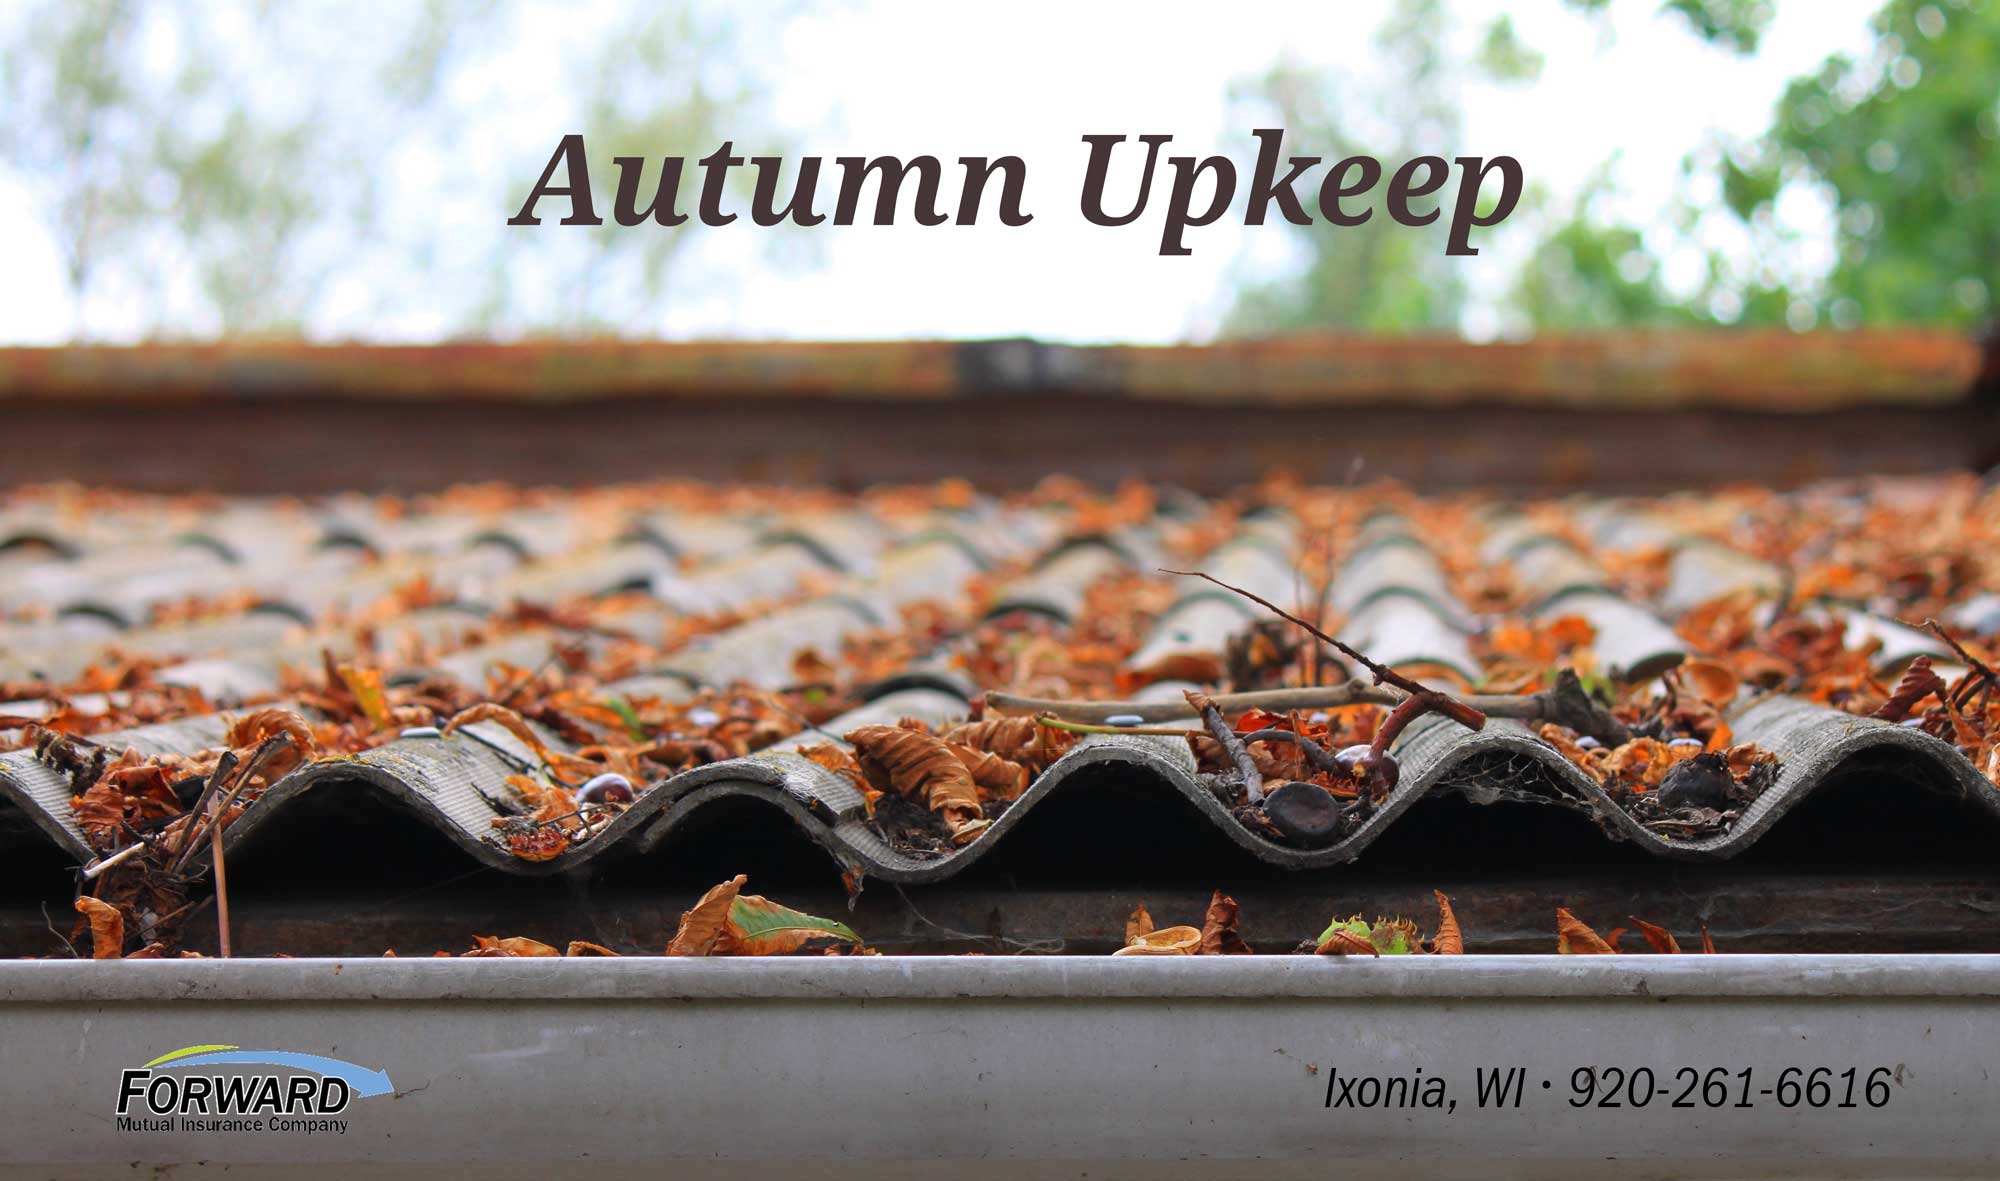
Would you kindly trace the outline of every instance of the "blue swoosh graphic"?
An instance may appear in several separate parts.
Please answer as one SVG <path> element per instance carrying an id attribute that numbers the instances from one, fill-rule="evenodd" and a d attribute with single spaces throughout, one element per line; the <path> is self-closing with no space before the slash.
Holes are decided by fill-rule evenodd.
<path id="1" fill-rule="evenodd" d="M 304 1053 L 269 1050 L 235 1050 L 195 1054 L 160 1064 L 156 1069 L 173 1069 L 214 1064 L 247 1064 L 270 1065 L 299 1069 L 339 1078 L 346 1082 L 356 1097 L 371 1097 L 390 1093 L 395 1089 L 385 1071 L 374 1071 L 344 1060 Z"/>

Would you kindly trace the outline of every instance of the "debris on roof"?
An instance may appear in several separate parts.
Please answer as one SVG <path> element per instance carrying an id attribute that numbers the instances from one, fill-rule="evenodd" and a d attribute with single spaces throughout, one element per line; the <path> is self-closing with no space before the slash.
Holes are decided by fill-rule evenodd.
<path id="1" fill-rule="evenodd" d="M 1340 490 L 1274 481 L 1213 502 L 1134 482 L 1105 495 L 1063 479 L 999 500 L 955 482 L 863 492 L 655 483 L 570 492 L 473 485 L 434 496 L 269 500 L 145 496 L 66 486 L 21 490 L 0 504 L 0 811 L 7 840 L 52 843 L 82 867 L 80 895 L 116 908 L 131 947 L 173 947 L 177 926 L 211 897 L 210 873 L 305 798 L 371 792 L 493 870 L 539 876 L 648 854 L 706 810 L 744 799 L 819 846 L 852 895 L 868 880 L 916 885 L 960 875 L 1074 779 L 1112 775 L 1161 806 L 1174 799 L 1269 865 L 1300 871 L 1355 861 L 1409 810 L 1437 797 L 1566 811 L 1663 858 L 1719 859 L 1741 852 L 1821 786 L 1865 764 L 1888 791 L 1944 791 L 1976 814 L 2000 811 L 2000 708 L 1993 683 L 2000 492 L 1966 476 L 1633 499 L 1420 498 L 1392 485 Z"/>

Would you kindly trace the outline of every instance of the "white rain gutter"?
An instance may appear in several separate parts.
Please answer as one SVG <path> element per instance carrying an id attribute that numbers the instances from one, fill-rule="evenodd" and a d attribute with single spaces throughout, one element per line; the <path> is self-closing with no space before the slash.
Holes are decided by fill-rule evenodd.
<path id="1" fill-rule="evenodd" d="M 478 1177 L 552 1176 L 585 1159 L 612 1175 L 705 1177 L 811 1158 L 845 1158 L 812 1176 L 934 1176 L 935 1167 L 894 1163 L 950 1157 L 952 1175 L 1133 1177 L 1604 1176 L 1626 1161 L 1642 1175 L 1991 1175 L 2000 1159 L 2000 956 L 1730 956 L 1662 957 L 1254 958 L 881 958 L 790 960 L 573 959 L 20 962 L 0 964 L 0 1162 L 14 1175 L 148 1175 L 132 1165 L 191 1161 L 237 1174 L 437 1177 L 474 1163 Z M 347 1105 L 344 1131 L 119 1131 L 113 1113 L 124 1070 L 186 1046 L 212 1044 L 330 1056 L 388 1075 L 394 1090 Z M 1412 1092 L 1447 1106 L 1327 1106 L 1334 1100 Z M 1479 1104 L 1479 1071 L 1509 1079 L 1508 1099 Z M 1572 1106 L 1589 1068 L 1601 1071 L 1585 1106 Z M 1602 1106 L 1617 1070 L 1617 1106 Z"/>

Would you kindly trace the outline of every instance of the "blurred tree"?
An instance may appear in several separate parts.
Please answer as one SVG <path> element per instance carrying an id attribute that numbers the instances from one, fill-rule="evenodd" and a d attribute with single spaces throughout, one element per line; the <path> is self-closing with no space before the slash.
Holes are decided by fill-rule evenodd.
<path id="1" fill-rule="evenodd" d="M 1780 102 L 1774 127 L 1760 142 L 1732 152 L 1725 164 L 1724 197 L 1736 216 L 1753 224 L 1770 211 L 1787 185 L 1820 189 L 1831 202 L 1838 229 L 1838 259 L 1815 298 L 1818 316 L 1841 327 L 1858 323 L 1968 325 L 1985 318 L 2000 280 L 2000 5 L 1966 0 L 1891 0 L 1872 21 L 1878 42 L 1866 58 L 1832 57 L 1815 74 L 1793 81 Z"/>
<path id="2" fill-rule="evenodd" d="M 0 14 L 0 92 L 10 115 L 0 126 L 0 166 L 27 191 L 62 256 L 79 336 L 297 332 L 306 325 L 410 323 L 416 332 L 658 331 L 686 239 L 679 228 L 511 234 L 503 221 L 563 130 L 585 130 L 599 187 L 614 192 L 613 155 L 645 156 L 652 182 L 662 155 L 705 154 L 727 135 L 755 136 L 750 97 L 761 89 L 744 37 L 774 37 L 793 12 L 788 4 L 739 14 L 706 0 L 674 0 L 631 7 L 625 21 L 534 0 L 436 0 L 370 9 L 364 38 L 348 5 L 258 0 L 40 0 Z M 511 109 L 520 62 L 503 56 L 522 42 L 562 74 L 576 109 Z M 520 128 L 550 126 L 545 143 Z"/>
<path id="3" fill-rule="evenodd" d="M 1754 53 L 1764 32 L 1775 15 L 1775 0 L 1663 0 L 1658 11 L 1674 14 L 1684 19 L 1696 34 L 1706 41 L 1745 55 Z M 1571 7 L 1596 15 L 1606 13 L 1613 0 L 1565 0 Z"/>
<path id="4" fill-rule="evenodd" d="M 1665 288 L 1659 260 L 1647 248 L 1638 230 L 1603 219 L 1596 210 L 1611 190 L 1606 167 L 1579 195 L 1570 214 L 1542 237 L 1516 279 L 1510 302 L 1536 329 L 1568 331 L 1685 325 L 1700 318 Z M 1536 193 L 1533 204 L 1544 207 L 1546 200 Z"/>
<path id="5" fill-rule="evenodd" d="M 295 166 L 310 138 L 304 120 L 258 118 L 246 96 L 229 95 L 218 48 L 203 37 L 199 6 L 188 3 L 143 5 L 117 0 L 43 3 L 17 16 L 20 33 L 0 55 L 0 84 L 11 116 L 0 127 L 0 156 L 32 188 L 61 252 L 73 296 L 80 304 L 150 292 L 157 296 L 141 326 L 158 332 L 172 322 L 175 268 L 190 275 L 222 330 L 237 331 L 291 324 L 310 296 L 290 247 L 300 226 L 319 211 L 316 195 Z M 264 28 L 243 31 L 253 53 Z"/>
<path id="6" fill-rule="evenodd" d="M 1381 88 L 1396 101 L 1368 104 L 1344 101 L 1337 80 L 1286 64 L 1234 92 L 1252 127 L 1281 127 L 1306 150 L 1331 160 L 1359 154 L 1390 161 L 1420 154 L 1450 154 L 1461 136 L 1461 78 L 1477 64 L 1505 81 L 1530 79 L 1539 69 L 1539 59 L 1519 41 L 1505 17 L 1489 28 L 1475 64 L 1453 56 L 1445 36 L 1451 27 L 1446 0 L 1398 0 L 1375 40 L 1388 76 Z M 1340 227 L 1316 218 L 1307 226 L 1281 223 L 1303 260 L 1294 273 L 1272 281 L 1243 286 L 1222 326 L 1227 335 L 1250 335 L 1313 329 L 1334 329 L 1375 332 L 1456 330 L 1467 299 L 1461 267 L 1444 253 L 1445 220 L 1416 230 L 1378 216 L 1357 227 Z M 1341 112 L 1371 109 L 1382 114 L 1380 125 L 1355 127 Z M 1456 195 L 1456 176 L 1436 195 L 1441 207 L 1448 208 Z"/>
<path id="7" fill-rule="evenodd" d="M 1512 308 L 1539 329 L 1713 321 L 1794 327 L 1914 324 L 1965 328 L 1988 318 L 2000 271 L 2000 5 L 1968 0 L 1891 0 L 1873 18 L 1876 46 L 1864 57 L 1836 56 L 1786 89 L 1769 132 L 1749 143 L 1712 142 L 1689 157 L 1683 171 L 1692 179 L 1708 178 L 1748 247 L 1727 253 L 1707 246 L 1704 278 L 1696 290 L 1675 294 L 1664 291 L 1637 229 L 1600 219 L 1588 193 L 1568 220 L 1547 232 L 1512 293 Z M 1741 52 L 1753 49 L 1771 5 L 1710 0 L 1664 6 L 1687 17 L 1701 36 Z M 1778 204 L 1790 193 L 1822 200 L 1834 215 L 1837 253 L 1826 273 L 1799 273 L 1800 240 L 1778 217 Z M 1678 243 L 1693 247 L 1708 208 L 1688 197 L 1671 214 Z M 1570 0 L 1581 7 L 1601 8 L 1607 0 Z"/>

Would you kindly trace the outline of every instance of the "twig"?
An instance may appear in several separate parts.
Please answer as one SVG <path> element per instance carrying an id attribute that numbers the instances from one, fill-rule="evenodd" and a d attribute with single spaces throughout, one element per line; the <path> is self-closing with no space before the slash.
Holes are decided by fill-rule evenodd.
<path id="1" fill-rule="evenodd" d="M 214 897 L 216 901 L 220 957 L 226 959 L 232 956 L 227 896 L 226 873 L 222 842 L 222 826 L 219 822 L 210 826 L 210 842 L 214 879 Z"/>
<path id="2" fill-rule="evenodd" d="M 195 844 L 197 829 L 207 814 L 209 806 L 222 782 L 228 779 L 237 762 L 237 758 L 233 750 L 223 752 L 214 771 L 210 774 L 194 804 L 187 813 L 189 820 L 175 851 L 175 858 L 171 869 L 177 873 L 185 863 Z"/>
<path id="3" fill-rule="evenodd" d="M 64 945 L 69 951 L 71 958 L 81 958 L 72 942 L 54 927 L 52 920 L 49 915 L 45 901 L 39 905 L 46 927 L 54 937 Z"/>
<path id="4" fill-rule="evenodd" d="M 1234 586 L 1203 572 L 1162 569 L 1164 573 L 1200 578 L 1256 603 L 1307 631 L 1366 668 L 1373 676 L 1376 684 L 1390 684 L 1413 696 L 1424 696 L 1430 700 L 1429 711 L 1441 713 L 1469 729 L 1477 730 L 1483 727 L 1485 717 L 1481 712 L 1368 657 L 1356 649 L 1329 635 L 1313 624 L 1242 588 Z"/>
<path id="5" fill-rule="evenodd" d="M 1038 714 L 1035 719 L 1039 725 L 1052 729 L 1079 734 L 1120 734 L 1173 737 L 1193 737 L 1202 735 L 1207 731 L 1184 728 L 1121 726 L 1075 722 L 1061 719 L 1052 714 Z"/>
<path id="6" fill-rule="evenodd" d="M 1935 618 L 1927 618 L 1923 626 L 1941 638 L 1977 675 L 1977 681 L 1968 680 L 1958 693 L 1954 694 L 1959 700 L 1950 704 L 1961 704 L 1970 697 L 1972 685 L 1982 683 L 1989 686 L 2000 680 L 1993 669 L 1975 657 Z"/>
<path id="7" fill-rule="evenodd" d="M 1202 718 L 1210 734 L 1235 764 L 1245 789 L 1247 802 L 1253 806 L 1261 805 L 1264 799 L 1263 780 L 1244 741 L 1240 739 L 1213 701 L 1197 690 L 1188 690 L 1185 695 L 1189 705 L 1195 708 Z"/>
<path id="8" fill-rule="evenodd" d="M 265 739 L 244 763 L 233 779 L 230 790 L 209 813 L 199 818 L 196 823 L 206 822 L 212 834 L 219 837 L 223 816 L 269 758 L 279 749 L 290 744 L 290 735 L 280 732 Z M 173 872 L 179 873 L 187 862 L 195 846 L 194 825 L 191 824 L 188 838 L 172 867 Z M 224 763 L 219 763 L 216 774 L 211 777 L 211 784 L 222 777 L 226 765 L 233 762 L 233 752 L 225 752 Z M 204 795 L 213 794 L 205 789 Z"/>
<path id="9" fill-rule="evenodd" d="M 135 854 L 150 847 L 148 842 L 142 840 L 130 845 L 114 854 L 95 861 L 83 868 L 81 875 L 82 881 L 90 881 L 125 861 Z"/>
<path id="10" fill-rule="evenodd" d="M 1553 688 L 1527 695 L 1470 695 L 1457 699 L 1487 716 L 1527 721 L 1550 720 L 1615 747 L 1630 739 L 1626 727 L 1585 691 L 1573 671 L 1564 669 Z M 985 695 L 985 707 L 992 716 L 1042 716 L 1065 723 L 1053 728 L 1099 725 L 1112 718 L 1135 718 L 1140 724 L 1177 721 L 1189 715 L 1185 705 L 1160 701 L 1102 701 L 1033 697 L 991 691 Z M 1399 706 L 1409 695 L 1354 679 L 1339 685 L 1214 695 L 1210 699 L 1220 709 L 1232 713 L 1255 710 L 1276 713 L 1307 709 L 1330 709 L 1356 705 Z M 1103 726 L 1103 732 L 1147 733 L 1139 727 Z"/>

